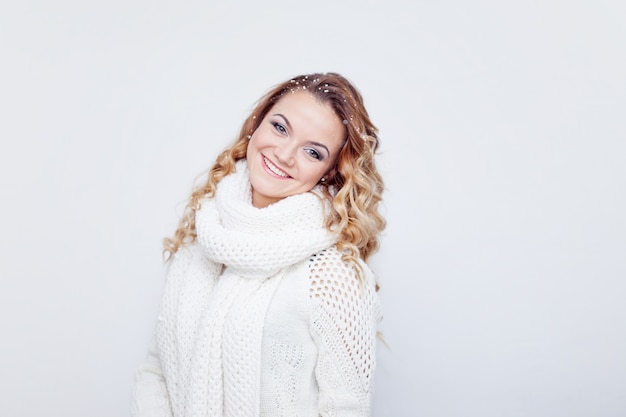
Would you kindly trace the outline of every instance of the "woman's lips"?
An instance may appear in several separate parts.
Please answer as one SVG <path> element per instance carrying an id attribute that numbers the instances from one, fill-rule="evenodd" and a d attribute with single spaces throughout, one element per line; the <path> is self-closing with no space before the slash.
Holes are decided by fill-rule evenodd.
<path id="1" fill-rule="evenodd" d="M 262 157 L 263 163 L 266 169 L 277 177 L 286 179 L 291 178 L 289 175 L 279 168 L 271 161 L 266 157 L 263 154 Z"/>

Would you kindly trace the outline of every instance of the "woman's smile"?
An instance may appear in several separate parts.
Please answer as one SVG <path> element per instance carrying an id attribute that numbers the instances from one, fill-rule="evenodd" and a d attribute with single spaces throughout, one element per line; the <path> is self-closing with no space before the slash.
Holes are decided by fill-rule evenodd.
<path id="1" fill-rule="evenodd" d="M 264 155 L 262 155 L 264 165 L 270 173 L 282 179 L 288 179 L 292 177 L 279 168 L 271 161 Z"/>

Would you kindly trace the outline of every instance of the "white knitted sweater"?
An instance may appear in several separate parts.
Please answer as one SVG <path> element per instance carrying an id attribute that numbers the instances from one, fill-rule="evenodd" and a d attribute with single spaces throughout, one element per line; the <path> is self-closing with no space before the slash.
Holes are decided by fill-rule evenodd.
<path id="1" fill-rule="evenodd" d="M 197 241 L 179 250 L 169 267 L 155 335 L 155 345 L 136 375 L 132 407 L 132 416 L 219 417 L 270 417 L 369 416 L 375 358 L 375 338 L 379 311 L 374 279 L 366 265 L 361 263 L 365 273 L 361 283 L 357 278 L 353 267 L 345 263 L 334 245 L 337 237 L 324 228 L 324 203 L 312 192 L 289 197 L 262 209 L 252 207 L 248 172 L 245 161 L 239 161 L 236 172 L 221 180 L 214 199 L 205 200 L 196 217 Z"/>

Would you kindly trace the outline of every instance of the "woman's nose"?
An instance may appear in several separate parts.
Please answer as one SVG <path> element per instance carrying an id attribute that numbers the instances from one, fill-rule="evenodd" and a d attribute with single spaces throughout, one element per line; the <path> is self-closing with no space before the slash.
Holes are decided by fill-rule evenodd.
<path id="1" fill-rule="evenodd" d="M 289 143 L 285 143 L 275 147 L 274 151 L 277 161 L 287 166 L 291 166 L 295 161 L 295 156 L 297 148 L 296 144 L 291 141 Z"/>

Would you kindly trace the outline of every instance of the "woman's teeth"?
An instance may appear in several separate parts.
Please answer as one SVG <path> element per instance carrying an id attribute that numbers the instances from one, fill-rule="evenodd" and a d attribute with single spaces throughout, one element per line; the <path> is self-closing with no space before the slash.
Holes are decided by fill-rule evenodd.
<path id="1" fill-rule="evenodd" d="M 264 161 L 266 165 L 270 170 L 271 171 L 277 175 L 286 178 L 290 176 L 284 172 L 277 167 L 270 161 L 265 157 L 264 156 Z"/>

